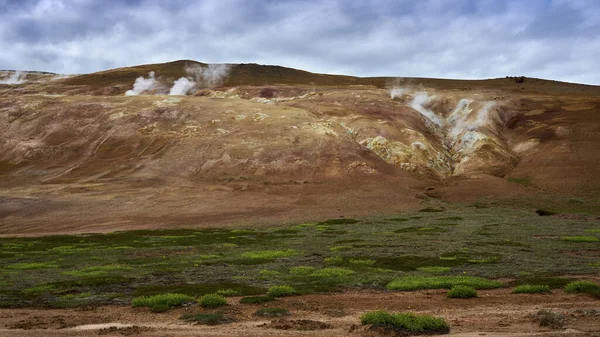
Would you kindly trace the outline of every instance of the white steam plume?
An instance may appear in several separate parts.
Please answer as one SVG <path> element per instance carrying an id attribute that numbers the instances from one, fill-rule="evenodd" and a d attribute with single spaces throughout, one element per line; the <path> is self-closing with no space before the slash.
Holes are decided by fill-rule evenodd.
<path id="1" fill-rule="evenodd" d="M 426 104 L 430 98 L 426 92 L 421 92 L 416 94 L 410 104 L 410 107 L 416 110 L 424 116 L 430 121 L 438 126 L 442 126 L 443 124 L 442 119 L 433 112 L 429 110 L 422 105 Z"/>
<path id="2" fill-rule="evenodd" d="M 173 87 L 169 90 L 169 95 L 187 95 L 196 85 L 196 83 L 185 77 L 181 77 L 181 78 L 175 81 Z"/>
<path id="3" fill-rule="evenodd" d="M 17 85 L 26 82 L 25 78 L 27 74 L 24 74 L 19 71 L 15 71 L 8 77 L 4 79 L 0 80 L 0 84 L 11 85 Z"/>
<path id="4" fill-rule="evenodd" d="M 134 96 L 142 94 L 142 93 L 152 91 L 156 87 L 157 83 L 155 78 L 155 74 L 152 70 L 148 75 L 148 79 L 141 76 L 136 79 L 132 90 L 128 90 L 125 94 L 127 96 Z"/>
<path id="5" fill-rule="evenodd" d="M 231 69 L 231 66 L 224 64 L 210 64 L 205 67 L 197 65 L 191 66 L 186 67 L 186 72 L 192 76 L 194 80 L 199 86 L 204 87 L 212 88 L 222 84 L 228 75 Z"/>
<path id="6" fill-rule="evenodd" d="M 404 93 L 406 90 L 405 88 L 397 87 L 393 87 L 390 92 L 391 99 L 393 99 L 397 97 L 401 97 Z"/>

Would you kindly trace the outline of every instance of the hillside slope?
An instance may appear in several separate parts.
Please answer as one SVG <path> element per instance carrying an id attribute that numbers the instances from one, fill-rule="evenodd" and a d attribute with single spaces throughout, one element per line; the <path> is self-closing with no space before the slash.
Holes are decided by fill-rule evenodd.
<path id="1" fill-rule="evenodd" d="M 250 64 L 214 66 L 186 60 L 168 63 L 116 69 L 85 75 L 61 77 L 51 74 L 27 74 L 24 82 L 0 87 L 0 232 L 8 234 L 35 232 L 107 231 L 117 229 L 307 221 L 325 217 L 360 216 L 389 213 L 452 201 L 464 203 L 492 202 L 519 207 L 548 207 L 571 212 L 598 212 L 600 145 L 600 87 L 525 78 L 523 82 L 513 78 L 473 81 L 429 79 L 362 78 L 317 74 L 281 67 Z M 186 78 L 186 96 L 167 96 L 181 76 Z"/>

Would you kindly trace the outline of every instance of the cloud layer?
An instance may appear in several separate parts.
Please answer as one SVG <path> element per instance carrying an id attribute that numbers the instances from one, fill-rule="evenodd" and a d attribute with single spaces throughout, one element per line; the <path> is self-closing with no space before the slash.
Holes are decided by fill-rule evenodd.
<path id="1" fill-rule="evenodd" d="M 0 0 L 0 69 L 42 70 L 63 73 L 80 73 L 97 71 L 115 67 L 187 59 L 210 63 L 248 63 L 275 64 L 318 72 L 347 74 L 361 76 L 404 76 L 458 78 L 484 78 L 520 75 L 600 85 L 600 2 L 593 0 L 384 0 L 363 1 L 343 0 L 210 0 L 196 1 L 124 0 L 119 1 L 83 0 Z"/>

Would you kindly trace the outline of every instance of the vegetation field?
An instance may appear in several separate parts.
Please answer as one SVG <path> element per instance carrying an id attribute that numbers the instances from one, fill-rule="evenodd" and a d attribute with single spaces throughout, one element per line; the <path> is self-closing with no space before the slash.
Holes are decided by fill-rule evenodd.
<path id="1" fill-rule="evenodd" d="M 464 207 L 460 209 L 436 212 L 431 209 L 385 217 L 361 219 L 333 219 L 317 223 L 295 224 L 269 228 L 148 230 L 85 235 L 0 238 L 0 307 L 72 307 L 102 304 L 131 304 L 133 298 L 147 299 L 151 296 L 169 293 L 188 299 L 184 294 L 196 300 L 203 295 L 217 293 L 226 296 L 250 296 L 263 295 L 280 296 L 339 291 L 350 288 L 374 288 L 393 291 L 470 286 L 479 289 L 525 285 L 543 285 L 545 290 L 562 287 L 577 279 L 577 274 L 597 274 L 600 270 L 600 242 L 589 238 L 600 238 L 599 226 L 596 220 L 540 216 L 533 212 L 501 208 Z M 564 240 L 573 237 L 586 237 L 586 240 Z"/>

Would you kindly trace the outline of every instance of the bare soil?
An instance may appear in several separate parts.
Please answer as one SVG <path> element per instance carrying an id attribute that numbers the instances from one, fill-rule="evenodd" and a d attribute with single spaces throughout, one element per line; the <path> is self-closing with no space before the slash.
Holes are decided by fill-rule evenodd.
<path id="1" fill-rule="evenodd" d="M 258 318 L 252 314 L 261 306 L 240 305 L 237 298 L 229 298 L 229 307 L 225 309 L 234 318 L 234 322 L 217 326 L 195 325 L 178 319 L 182 314 L 206 311 L 197 307 L 181 308 L 158 314 L 150 313 L 147 308 L 135 308 L 114 306 L 61 310 L 20 309 L 0 310 L 0 335 L 8 337 L 53 336 L 220 336 L 377 336 L 379 332 L 359 326 L 359 315 L 370 310 L 386 310 L 394 312 L 412 312 L 429 314 L 442 317 L 450 324 L 451 336 L 600 336 L 600 301 L 587 296 L 567 294 L 557 289 L 552 295 L 532 294 L 510 294 L 508 289 L 480 291 L 477 299 L 446 299 L 444 290 L 393 293 L 373 291 L 350 291 L 345 293 L 284 298 L 268 305 L 288 308 L 292 314 L 284 319 Z M 554 328 L 540 326 L 536 315 L 541 309 L 564 315 L 562 326 Z"/>

